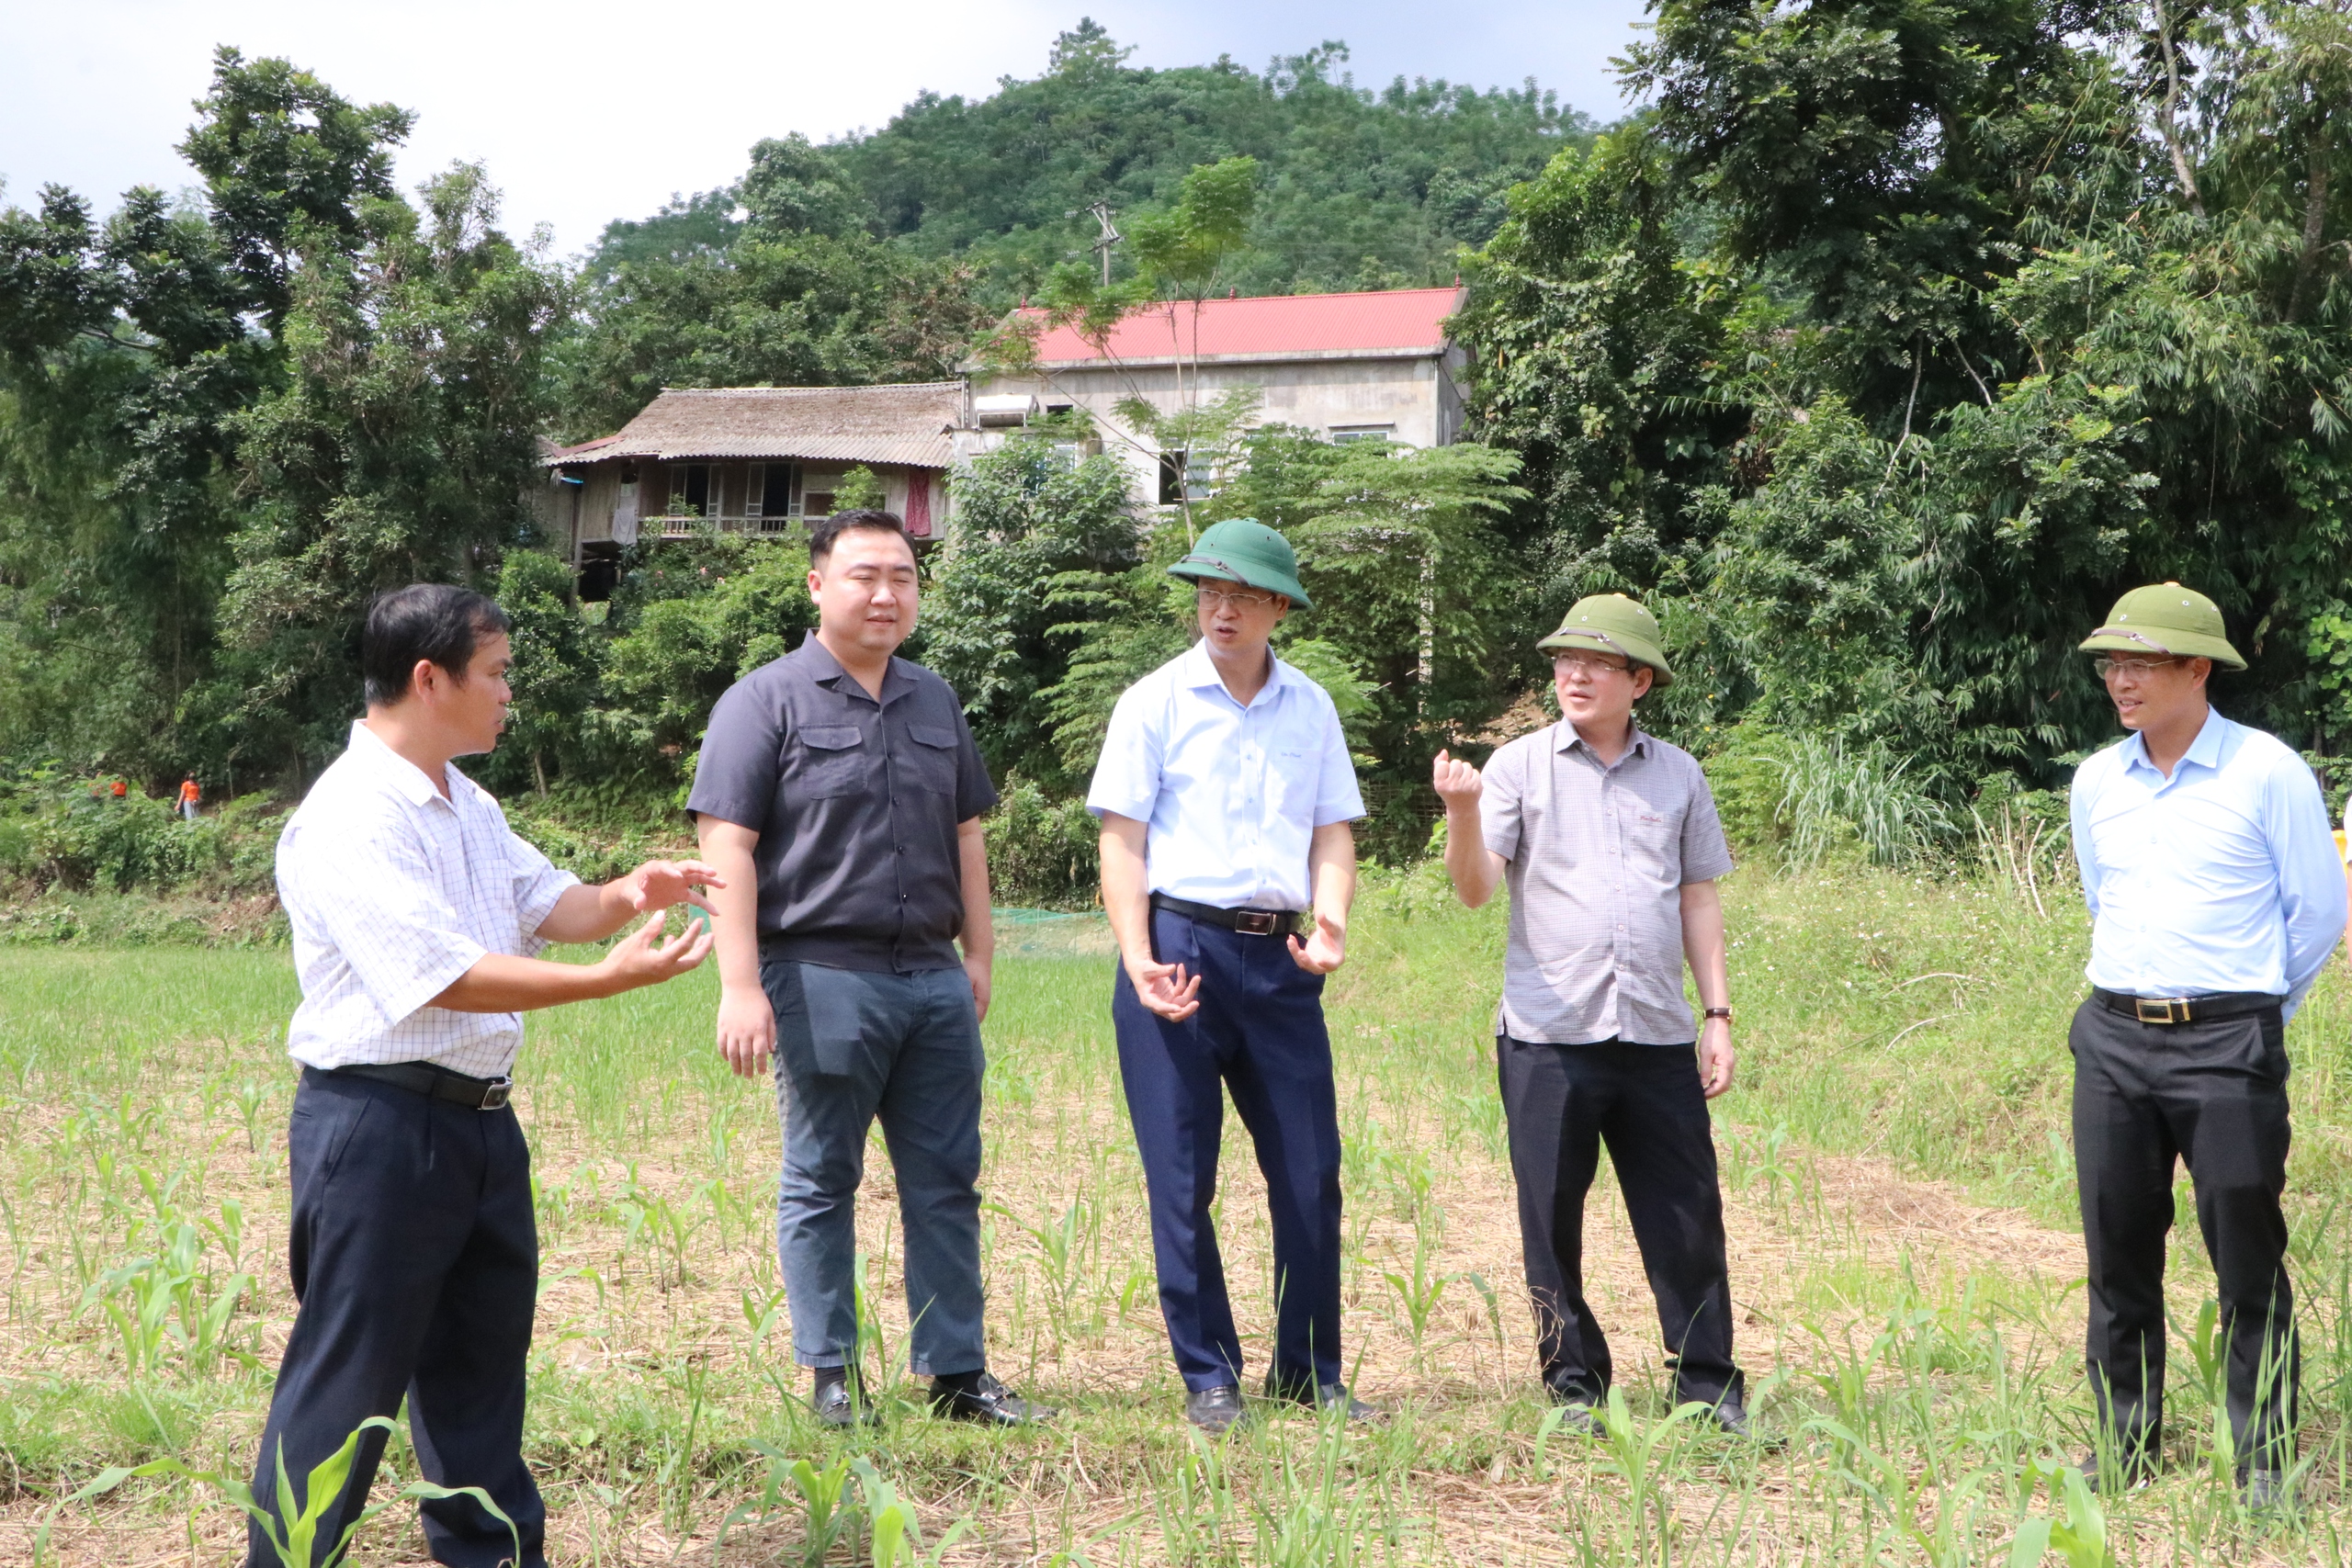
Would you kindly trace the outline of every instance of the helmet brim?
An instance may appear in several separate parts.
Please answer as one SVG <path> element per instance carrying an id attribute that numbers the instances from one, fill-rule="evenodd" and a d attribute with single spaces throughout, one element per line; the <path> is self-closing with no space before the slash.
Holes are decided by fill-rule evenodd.
<path id="1" fill-rule="evenodd" d="M 2133 627 L 2104 625 L 2077 646 L 2085 653 L 2136 654 L 2179 658 L 2202 657 L 2235 672 L 2247 669 L 2246 661 L 2227 640 L 2193 634 L 2154 634 Z"/>
<path id="2" fill-rule="evenodd" d="M 1632 663 L 1648 669 L 1653 674 L 1652 690 L 1662 689 L 1672 684 L 1674 677 L 1660 650 L 1640 639 L 1618 636 L 1595 629 L 1582 627 L 1573 630 L 1562 629 L 1538 641 L 1537 649 L 1548 653 L 1574 647 L 1589 648 L 1618 654 Z"/>

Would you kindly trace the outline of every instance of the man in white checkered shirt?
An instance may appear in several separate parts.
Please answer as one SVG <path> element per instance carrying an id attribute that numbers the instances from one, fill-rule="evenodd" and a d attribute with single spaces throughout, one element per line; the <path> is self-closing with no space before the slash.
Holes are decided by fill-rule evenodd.
<path id="1" fill-rule="evenodd" d="M 721 882 L 703 863 L 651 862 L 609 885 L 584 886 L 509 830 L 497 802 L 449 763 L 493 749 L 509 704 L 507 618 L 489 598 L 453 587 L 419 584 L 378 597 L 361 641 L 368 711 L 280 836 L 277 870 L 303 996 L 289 1030 L 289 1053 L 304 1066 L 288 1131 L 291 1280 L 300 1304 L 275 1390 L 253 1490 L 263 1510 L 277 1510 L 277 1476 L 305 1477 L 369 1416 L 391 1416 L 405 1395 L 421 1471 L 436 1484 L 481 1489 L 513 1526 L 464 1495 L 424 1504 L 424 1530 L 435 1560 L 463 1568 L 542 1565 L 545 1510 L 520 1451 L 526 1368 L 539 1271 L 526 1145 L 507 1099 L 526 1010 L 653 985 L 696 967 L 712 945 L 708 928 L 663 940 L 663 911 Z M 368 1432 L 348 1479 L 316 1539 L 336 1543 L 363 1511 L 385 1434 Z M 599 942 L 640 912 L 653 916 L 593 965 L 557 964 L 534 956 L 549 942 Z M 249 1532 L 249 1564 L 277 1564 L 283 1522 L 255 1520 Z"/>

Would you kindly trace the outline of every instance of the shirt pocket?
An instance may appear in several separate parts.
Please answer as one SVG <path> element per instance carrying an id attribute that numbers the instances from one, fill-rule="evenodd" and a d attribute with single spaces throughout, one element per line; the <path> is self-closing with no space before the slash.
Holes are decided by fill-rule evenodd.
<path id="1" fill-rule="evenodd" d="M 818 798 L 847 796 L 863 792 L 867 786 L 868 757 L 861 728 L 854 726 L 805 726 L 793 732 L 797 746 L 791 782 L 797 794 Z"/>
<path id="2" fill-rule="evenodd" d="M 908 733 L 914 744 L 907 748 L 903 758 L 908 782 L 914 787 L 928 793 L 954 795 L 957 781 L 958 737 L 952 728 L 925 724 L 910 724 Z"/>
<path id="3" fill-rule="evenodd" d="M 1620 824 L 1629 873 L 1671 886 L 1679 885 L 1680 878 L 1679 844 L 1679 823 L 1674 816 L 1645 804 L 1620 808 Z"/>

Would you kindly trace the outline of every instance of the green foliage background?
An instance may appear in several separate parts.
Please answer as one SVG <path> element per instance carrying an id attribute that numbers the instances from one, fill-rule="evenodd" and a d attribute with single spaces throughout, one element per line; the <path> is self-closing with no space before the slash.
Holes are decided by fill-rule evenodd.
<path id="1" fill-rule="evenodd" d="M 806 627 L 805 563 L 789 545 L 715 538 L 636 547 L 609 605 L 581 606 L 521 504 L 538 438 L 609 431 L 662 385 L 860 382 L 951 375 L 1025 295 L 1084 321 L 1148 297 L 1434 284 L 1462 273 L 1468 442 L 1416 454 L 1261 423 L 1247 399 L 1168 416 L 1164 434 L 1210 463 L 1215 494 L 1154 510 L 1074 430 L 1042 431 L 956 476 L 962 528 L 933 558 L 919 654 L 949 675 L 1037 842 L 1040 890 L 1087 876 L 1067 814 L 1119 689 L 1184 646 L 1188 607 L 1163 569 L 1204 524 L 1252 514 L 1290 534 L 1317 606 L 1283 626 L 1283 651 L 1335 693 L 1399 854 L 1419 847 L 1408 797 L 1437 745 L 1469 746 L 1544 681 L 1529 644 L 1578 594 L 1623 589 L 1662 615 L 1682 674 L 1645 721 L 1717 760 L 1765 840 L 1901 858 L 1951 839 L 1982 809 L 2057 786 L 2112 721 L 2075 642 L 2124 588 L 2175 577 L 2216 597 L 2253 669 L 2216 684 L 2220 705 L 2325 759 L 2351 726 L 2352 320 L 2352 0 L 2168 6 L 2109 0 L 1661 1 L 1622 66 L 1645 109 L 1601 132 L 1541 93 L 1416 82 L 1357 88 L 1335 42 L 1272 63 L 1146 70 L 1091 21 L 1057 38 L 1042 73 L 976 100 L 922 96 L 871 134 L 760 141 L 739 182 L 612 226 L 576 267 L 507 237 L 485 171 L 458 164 L 407 195 L 389 175 L 410 115 L 348 102 L 291 63 L 223 51 L 182 151 L 203 183 L 189 199 L 135 190 L 107 218 L 55 186 L 0 214 L 0 768 L 20 782 L 120 770 L 159 788 L 193 767 L 217 794 L 296 789 L 336 748 L 354 706 L 353 621 L 368 592 L 417 576 L 481 583 L 515 614 L 524 700 L 490 781 L 616 831 L 664 831 L 715 695 Z M 1100 201 L 1125 231 L 1107 289 L 1089 260 Z"/>

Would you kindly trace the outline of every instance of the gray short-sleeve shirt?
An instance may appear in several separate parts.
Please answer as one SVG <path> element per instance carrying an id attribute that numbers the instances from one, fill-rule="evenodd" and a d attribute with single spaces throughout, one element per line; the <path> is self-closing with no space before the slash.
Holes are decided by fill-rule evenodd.
<path id="1" fill-rule="evenodd" d="M 1696 1041 L 1696 1021 L 1684 994 L 1680 887 L 1723 875 L 1734 865 L 1702 769 L 1688 752 L 1635 729 L 1626 750 L 1607 768 L 1566 720 L 1499 748 L 1483 772 L 1482 818 L 1486 847 L 1506 860 L 1510 908 L 1504 987 L 1496 1031 L 1529 1042 L 1577 1045 L 1609 1041 L 1679 1046 Z"/>
<path id="2" fill-rule="evenodd" d="M 891 660 L 877 703 L 811 634 L 797 649 L 743 676 L 718 700 L 706 735 L 687 809 L 757 830 L 758 922 L 765 950 L 775 955 L 860 971 L 901 972 L 955 967 L 963 911 L 957 825 L 991 808 L 998 798 L 955 694 L 937 675 L 904 660 Z"/>

